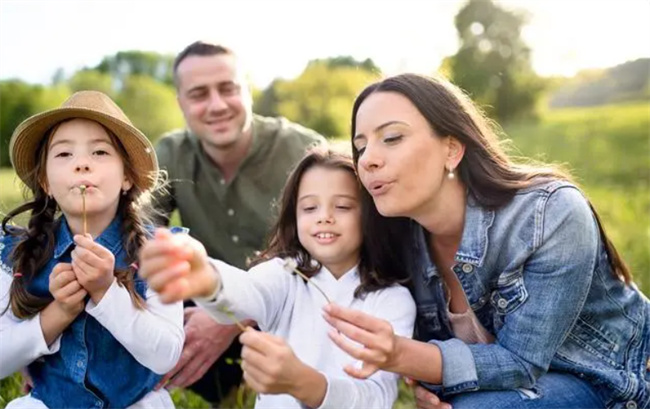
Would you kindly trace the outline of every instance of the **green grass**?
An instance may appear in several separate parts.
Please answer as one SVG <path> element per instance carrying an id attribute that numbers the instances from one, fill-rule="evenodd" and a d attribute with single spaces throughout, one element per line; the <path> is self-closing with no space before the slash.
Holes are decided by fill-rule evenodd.
<path id="1" fill-rule="evenodd" d="M 631 268 L 636 281 L 645 295 L 650 293 L 650 104 L 646 103 L 629 104 L 591 108 L 555 110 L 547 112 L 539 123 L 524 123 L 507 125 L 504 130 L 512 140 L 517 154 L 568 165 L 600 214 L 609 235 Z M 20 185 L 11 169 L 0 169 L 0 214 L 22 203 Z M 177 408 L 203 408 L 209 406 L 201 398 L 190 392 L 176 390 L 171 393 Z M 18 375 L 0 381 L 0 408 L 20 393 L 20 381 Z M 243 398 L 234 393 L 223 403 L 222 407 L 252 407 L 254 400 L 252 392 L 246 391 Z M 412 395 L 406 387 L 401 385 L 399 398 L 393 408 L 400 409 L 414 407 Z M 341 141 L 342 149 L 348 149 L 348 141 Z"/>

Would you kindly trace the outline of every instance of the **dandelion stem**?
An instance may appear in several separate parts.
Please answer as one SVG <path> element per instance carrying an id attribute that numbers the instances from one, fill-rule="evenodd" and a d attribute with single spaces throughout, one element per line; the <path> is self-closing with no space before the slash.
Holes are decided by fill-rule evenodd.
<path id="1" fill-rule="evenodd" d="M 228 316 L 238 327 L 242 332 L 246 330 L 246 328 L 235 316 L 231 311 L 224 307 L 223 306 L 220 310 Z"/>
<path id="2" fill-rule="evenodd" d="M 328 303 L 332 303 L 330 299 L 322 289 L 312 280 L 298 269 L 296 264 L 293 259 L 285 258 L 283 266 L 287 271 L 297 274 L 307 282 L 313 285 L 324 297 Z"/>
<path id="3" fill-rule="evenodd" d="M 83 234 L 86 235 L 87 233 L 87 221 L 86 208 L 86 204 L 85 195 L 87 187 L 83 184 L 79 186 L 82 198 L 82 210 L 83 230 Z"/>

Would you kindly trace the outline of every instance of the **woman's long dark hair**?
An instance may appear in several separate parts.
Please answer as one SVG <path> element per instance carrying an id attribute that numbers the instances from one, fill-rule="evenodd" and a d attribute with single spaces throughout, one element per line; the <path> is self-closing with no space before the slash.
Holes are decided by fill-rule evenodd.
<path id="1" fill-rule="evenodd" d="M 465 93 L 445 79 L 438 77 L 428 77 L 415 74 L 403 74 L 384 79 L 365 88 L 356 99 L 353 107 L 351 133 L 353 139 L 356 132 L 356 118 L 359 108 L 368 96 L 375 92 L 393 92 L 398 93 L 409 99 L 427 121 L 434 132 L 441 137 L 452 136 L 459 140 L 465 147 L 465 153 L 458 167 L 458 175 L 469 191 L 483 207 L 491 209 L 499 208 L 509 202 L 519 190 L 552 179 L 571 180 L 569 174 L 549 165 L 539 166 L 518 164 L 512 161 L 501 147 L 494 123 L 488 120 Z M 370 195 L 364 188 L 362 195 L 366 230 L 365 235 L 371 237 L 381 237 L 378 232 L 392 232 L 392 237 L 405 237 L 394 234 L 401 234 L 408 226 L 405 220 L 389 220 L 379 214 Z M 608 237 L 598 214 L 590 202 L 588 203 L 597 221 L 601 237 L 615 275 L 627 283 L 631 282 L 631 273 Z M 358 166 L 359 155 L 353 143 L 352 148 L 354 164 Z M 381 248 L 373 249 L 373 254 L 391 245 L 379 240 Z M 399 262 L 394 260 L 388 263 Z"/>
<path id="2" fill-rule="evenodd" d="M 251 263 L 254 265 L 266 260 L 276 257 L 284 258 L 289 257 L 296 259 L 300 271 L 310 277 L 319 271 L 322 265 L 313 258 L 299 241 L 296 216 L 299 186 L 304 175 L 308 170 L 318 167 L 345 171 L 358 181 L 351 156 L 330 150 L 316 148 L 309 152 L 295 167 L 284 186 L 279 204 L 279 212 L 278 217 L 270 232 L 270 236 L 266 249 Z M 368 238 L 364 236 L 360 254 L 360 259 L 358 268 L 361 282 L 359 286 L 355 291 L 355 296 L 359 297 L 369 292 L 384 288 L 396 283 L 405 281 L 408 277 L 404 268 L 393 271 L 384 271 L 376 269 L 374 258 L 365 243 Z M 360 193 L 363 188 L 359 186 Z"/>
<path id="3" fill-rule="evenodd" d="M 9 306 L 18 319 L 29 319 L 42 310 L 53 300 L 53 296 L 39 297 L 30 293 L 27 289 L 28 285 L 53 256 L 55 243 L 55 233 L 58 226 L 57 215 L 58 207 L 56 201 L 45 192 L 47 152 L 50 140 L 62 122 L 49 129 L 35 153 L 37 159 L 35 167 L 29 176 L 33 199 L 10 211 L 2 220 L 2 228 L 5 234 L 20 237 L 10 256 L 15 277 L 11 284 Z M 135 184 L 128 192 L 120 197 L 117 214 L 122 216 L 122 230 L 123 242 L 127 255 L 127 266 L 136 262 L 138 253 L 146 238 L 145 222 L 147 218 L 147 202 L 148 194 Z M 134 304 L 138 308 L 144 308 L 145 303 L 135 290 L 134 282 L 135 268 L 130 267 L 114 271 L 117 281 L 128 290 Z M 124 164 L 125 176 L 132 181 L 138 180 L 133 166 L 124 147 L 113 133 L 104 127 Z M 13 218 L 25 212 L 30 212 L 30 217 L 25 230 L 8 225 Z"/>

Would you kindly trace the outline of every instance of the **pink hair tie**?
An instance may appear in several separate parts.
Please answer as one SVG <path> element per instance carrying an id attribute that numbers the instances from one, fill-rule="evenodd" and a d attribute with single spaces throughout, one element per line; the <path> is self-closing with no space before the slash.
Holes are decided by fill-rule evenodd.
<path id="1" fill-rule="evenodd" d="M 130 267 L 134 269 L 134 270 L 138 270 L 139 268 L 138 263 L 135 262 L 131 264 Z"/>
<path id="2" fill-rule="evenodd" d="M 23 276 L 23 274 L 19 272 L 17 272 L 13 274 L 14 279 L 15 278 L 19 278 Z"/>

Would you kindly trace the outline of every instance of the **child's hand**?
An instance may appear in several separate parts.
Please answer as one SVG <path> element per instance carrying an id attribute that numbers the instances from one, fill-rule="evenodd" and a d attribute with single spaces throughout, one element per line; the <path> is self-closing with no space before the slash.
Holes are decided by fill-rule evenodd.
<path id="1" fill-rule="evenodd" d="M 200 242 L 185 234 L 178 234 L 174 235 L 166 229 L 157 229 L 154 238 L 148 241 L 143 247 L 140 254 L 139 271 L 140 276 L 147 279 L 149 286 L 159 293 L 162 302 L 169 303 L 194 297 L 208 297 L 216 291 L 218 284 L 218 277 L 208 260 L 206 250 Z"/>
<path id="2" fill-rule="evenodd" d="M 78 281 L 76 277 L 71 264 L 67 263 L 58 263 L 53 269 L 49 277 L 49 290 L 58 306 L 67 314 L 71 317 L 76 317 L 85 307 L 85 298 L 88 293 L 81 285 Z"/>
<path id="3" fill-rule="evenodd" d="M 244 378 L 247 384 L 258 393 L 275 394 L 288 393 L 295 396 L 295 389 L 301 382 L 301 378 L 305 365 L 298 359 L 289 345 L 281 338 L 268 333 L 257 331 L 250 327 L 238 337 L 243 346 L 241 354 L 242 362 L 241 366 L 244 373 Z"/>
<path id="4" fill-rule="evenodd" d="M 107 249 L 98 243 L 94 242 L 89 233 L 85 235 L 75 235 L 74 240 L 76 247 L 72 252 L 72 267 L 78 281 L 88 292 L 93 300 L 96 304 L 100 302 L 104 295 L 115 279 L 114 273 L 115 263 L 114 255 Z"/>

